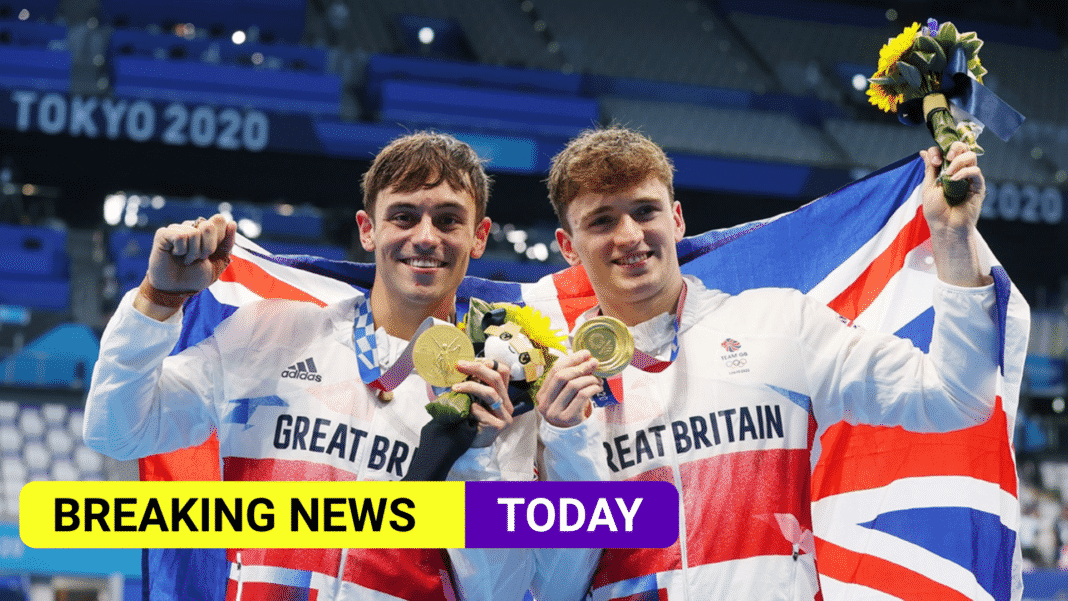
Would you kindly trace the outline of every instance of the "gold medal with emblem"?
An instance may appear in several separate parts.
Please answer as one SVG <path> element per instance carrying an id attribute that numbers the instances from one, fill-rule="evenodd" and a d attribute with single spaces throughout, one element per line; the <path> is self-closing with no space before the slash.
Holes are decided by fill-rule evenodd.
<path id="1" fill-rule="evenodd" d="M 469 337 L 456 326 L 445 324 L 433 325 L 423 332 L 415 341 L 412 356 L 413 364 L 416 371 L 427 383 L 439 388 L 448 387 L 465 380 L 467 376 L 456 370 L 457 361 L 472 361 L 475 357 L 473 346 Z"/>
<path id="2" fill-rule="evenodd" d="M 599 363 L 598 367 L 593 374 L 604 379 L 618 374 L 630 363 L 635 347 L 633 337 L 623 322 L 615 318 L 607 316 L 597 316 L 583 323 L 575 332 L 573 338 L 573 351 L 588 350 Z"/>

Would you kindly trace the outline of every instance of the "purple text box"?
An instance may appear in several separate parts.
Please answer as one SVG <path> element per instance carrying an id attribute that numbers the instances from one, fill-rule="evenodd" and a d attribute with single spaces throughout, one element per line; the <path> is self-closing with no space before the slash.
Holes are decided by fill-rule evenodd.
<path id="1" fill-rule="evenodd" d="M 467 482 L 465 492 L 466 548 L 662 548 L 672 545 L 679 536 L 679 494 L 674 485 L 667 482 L 624 481 L 620 482 Z"/>

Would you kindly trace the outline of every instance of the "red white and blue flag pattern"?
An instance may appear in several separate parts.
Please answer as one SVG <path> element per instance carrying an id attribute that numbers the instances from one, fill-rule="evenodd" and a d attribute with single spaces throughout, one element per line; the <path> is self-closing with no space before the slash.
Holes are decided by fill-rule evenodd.
<path id="1" fill-rule="evenodd" d="M 812 514 L 822 599 L 926 599 L 1015 601 L 1023 597 L 1018 536 L 1019 508 L 1012 436 L 1027 341 L 1028 307 L 988 250 L 983 248 L 996 282 L 999 329 L 1002 341 L 1002 375 L 996 413 L 986 424 L 947 434 L 914 434 L 895 428 L 834 424 L 820 440 L 822 452 L 812 474 Z M 897 163 L 787 214 L 687 238 L 678 245 L 682 270 L 729 294 L 764 286 L 796 288 L 820 300 L 858 327 L 894 333 L 927 350 L 933 325 L 932 290 L 936 277 L 919 192 L 924 167 L 919 157 Z M 323 304 L 352 295 L 352 286 L 366 289 L 373 279 L 373 267 L 306 257 L 271 257 L 242 242 L 230 267 L 217 284 L 187 303 L 183 336 L 175 352 L 200 341 L 240 305 L 261 298 L 286 298 Z M 147 550 L 143 558 L 145 599 L 223 599 L 227 564 L 222 551 Z M 562 325 L 573 320 L 595 302 L 583 271 L 572 268 L 527 285 L 466 278 L 457 295 L 461 314 L 471 296 L 485 300 L 536 303 Z M 219 479 L 217 441 L 211 440 L 205 446 L 141 460 L 142 479 Z M 730 339 L 720 342 L 727 351 L 740 343 Z"/>
<path id="2" fill-rule="evenodd" d="M 731 353 L 736 352 L 741 349 L 741 344 L 737 341 L 733 339 L 729 338 L 721 343 L 722 348 L 727 352 Z"/>

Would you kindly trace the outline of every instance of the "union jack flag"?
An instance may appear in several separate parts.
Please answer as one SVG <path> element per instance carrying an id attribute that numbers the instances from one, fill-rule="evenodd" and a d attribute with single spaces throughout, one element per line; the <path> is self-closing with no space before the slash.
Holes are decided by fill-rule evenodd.
<path id="1" fill-rule="evenodd" d="M 995 415 L 981 426 L 945 434 L 913 434 L 894 428 L 834 424 L 821 439 L 822 450 L 811 476 L 812 508 L 816 556 L 822 599 L 970 599 L 1014 601 L 1022 597 L 1021 557 L 1017 534 L 1019 515 L 1012 437 L 1028 334 L 1028 307 L 984 245 L 984 256 L 996 280 L 999 328 L 1003 342 L 1002 377 Z M 796 288 L 818 299 L 861 328 L 893 332 L 926 350 L 933 322 L 932 289 L 935 279 L 928 232 L 918 190 L 925 168 L 918 157 L 896 163 L 788 214 L 683 239 L 678 248 L 683 270 L 728 293 L 766 286 Z M 175 352 L 203 339 L 240 304 L 267 297 L 329 302 L 351 286 L 369 287 L 374 267 L 302 257 L 278 258 L 239 248 L 224 278 L 186 304 L 184 337 Z M 226 560 L 217 551 L 151 550 L 145 560 L 145 591 L 155 599 L 223 599 Z M 461 314 L 469 297 L 512 302 L 558 300 L 561 318 L 571 320 L 595 302 L 587 280 L 573 268 L 528 285 L 466 278 L 458 293 Z M 147 479 L 218 479 L 217 450 L 214 439 L 201 448 L 141 460 L 142 476 Z M 655 577 L 640 589 L 657 598 Z M 729 351 L 739 350 L 739 342 L 728 339 L 721 344 Z"/>
<path id="2" fill-rule="evenodd" d="M 741 344 L 737 341 L 733 339 L 729 338 L 724 340 L 721 344 L 725 351 L 730 352 L 736 352 L 741 348 Z"/>

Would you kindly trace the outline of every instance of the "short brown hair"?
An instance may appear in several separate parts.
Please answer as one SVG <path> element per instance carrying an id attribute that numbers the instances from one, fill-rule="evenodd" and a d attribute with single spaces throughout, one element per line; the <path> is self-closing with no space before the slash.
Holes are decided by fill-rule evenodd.
<path id="1" fill-rule="evenodd" d="M 455 190 L 469 193 L 475 201 L 476 224 L 485 217 L 489 194 L 490 179 L 485 172 L 483 162 L 469 145 L 449 135 L 432 132 L 415 132 L 395 139 L 378 153 L 362 181 L 364 209 L 374 218 L 375 203 L 379 194 L 390 189 L 402 193 L 434 187 L 445 181 Z"/>
<path id="2" fill-rule="evenodd" d="M 563 230 L 570 232 L 570 226 L 565 215 L 569 205 L 580 193 L 614 194 L 639 184 L 654 176 L 665 185 L 671 198 L 674 198 L 673 183 L 674 167 L 662 149 L 642 133 L 617 126 L 586 130 L 568 143 L 564 149 L 553 158 L 548 180 L 549 196 Z"/>

